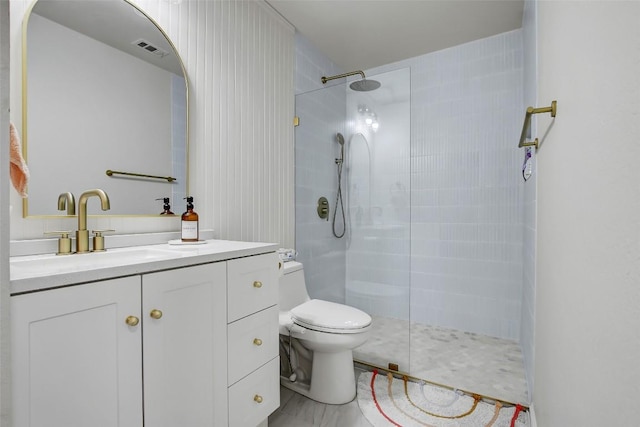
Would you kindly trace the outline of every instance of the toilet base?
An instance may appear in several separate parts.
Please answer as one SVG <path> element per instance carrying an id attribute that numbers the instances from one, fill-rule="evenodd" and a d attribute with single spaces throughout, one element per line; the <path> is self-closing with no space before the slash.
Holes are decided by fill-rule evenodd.
<path id="1" fill-rule="evenodd" d="M 327 404 L 345 404 L 351 402 L 356 396 L 356 387 L 352 351 L 349 350 L 335 353 L 322 353 L 314 350 L 310 385 L 302 381 L 291 382 L 287 377 L 281 377 L 281 384 L 282 386 L 316 401 Z"/>

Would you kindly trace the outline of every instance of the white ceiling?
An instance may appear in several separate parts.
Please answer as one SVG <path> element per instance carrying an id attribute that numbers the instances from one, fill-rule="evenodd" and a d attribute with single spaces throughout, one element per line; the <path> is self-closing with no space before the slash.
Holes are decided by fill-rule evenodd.
<path id="1" fill-rule="evenodd" d="M 345 71 L 368 69 L 516 29 L 521 28 L 524 0 L 298 0 L 266 0 L 275 9 L 320 50 Z"/>

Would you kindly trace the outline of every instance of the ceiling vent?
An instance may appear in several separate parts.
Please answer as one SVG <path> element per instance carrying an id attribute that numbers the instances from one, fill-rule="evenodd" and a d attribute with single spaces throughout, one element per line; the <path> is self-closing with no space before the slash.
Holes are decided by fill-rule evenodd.
<path id="1" fill-rule="evenodd" d="M 132 43 L 133 44 L 146 51 L 162 58 L 163 57 L 169 54 L 169 53 L 153 45 L 147 41 L 143 39 L 139 39 Z"/>

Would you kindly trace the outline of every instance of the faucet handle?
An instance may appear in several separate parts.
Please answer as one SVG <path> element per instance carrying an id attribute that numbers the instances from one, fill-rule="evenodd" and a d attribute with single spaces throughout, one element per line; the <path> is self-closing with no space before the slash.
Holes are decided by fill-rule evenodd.
<path id="1" fill-rule="evenodd" d="M 104 244 L 104 238 L 103 233 L 112 232 L 116 231 L 112 229 L 106 229 L 104 230 L 92 230 L 92 233 L 94 233 L 93 240 L 93 250 L 94 252 L 98 252 L 105 251 Z"/>
<path id="2" fill-rule="evenodd" d="M 72 254 L 71 247 L 71 239 L 68 235 L 72 232 L 65 229 L 65 231 L 54 231 L 44 232 L 44 235 L 60 235 L 60 238 L 58 240 L 58 251 L 55 255 L 67 255 Z"/>

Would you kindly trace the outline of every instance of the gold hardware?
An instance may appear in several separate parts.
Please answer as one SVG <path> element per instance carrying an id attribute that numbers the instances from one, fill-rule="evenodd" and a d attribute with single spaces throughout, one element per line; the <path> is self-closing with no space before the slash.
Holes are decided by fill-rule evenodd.
<path id="1" fill-rule="evenodd" d="M 299 126 L 300 122 L 300 120 L 298 116 L 295 116 L 293 120 L 293 124 L 295 128 L 296 127 Z"/>
<path id="2" fill-rule="evenodd" d="M 133 327 L 138 325 L 140 319 L 135 316 L 128 316 L 126 319 L 126 324 Z"/>
<path id="3" fill-rule="evenodd" d="M 260 404 L 261 402 L 262 404 L 263 400 L 262 396 L 258 395 L 255 395 L 254 397 L 254 401 Z"/>
<path id="4" fill-rule="evenodd" d="M 84 192 L 80 197 L 78 205 L 78 229 L 76 232 L 76 253 L 84 253 L 89 252 L 89 233 L 87 229 L 87 202 L 90 197 L 93 196 L 99 197 L 101 201 L 101 209 L 105 211 L 110 209 L 110 202 L 106 193 L 100 189 L 92 189 Z"/>
<path id="5" fill-rule="evenodd" d="M 58 198 L 58 210 L 61 211 L 67 209 L 67 215 L 75 216 L 75 198 L 71 192 L 66 192 L 60 194 Z"/>
<path id="6" fill-rule="evenodd" d="M 253 340 L 253 344 L 257 346 L 261 346 L 262 344 L 262 340 L 258 338 L 256 338 Z"/>
<path id="7" fill-rule="evenodd" d="M 93 230 L 92 232 L 94 233 L 93 240 L 93 251 L 96 252 L 100 252 L 105 251 L 104 241 L 104 237 L 102 234 L 107 232 L 111 232 L 116 231 L 112 229 L 108 229 L 106 230 Z"/>
<path id="8" fill-rule="evenodd" d="M 357 74 L 361 74 L 362 79 L 366 79 L 364 72 L 359 70 L 351 72 L 328 77 L 321 77 L 321 80 L 323 84 L 325 84 L 329 81 L 331 80 L 343 78 L 348 76 L 352 76 Z"/>
<path id="9" fill-rule="evenodd" d="M 536 150 L 539 148 L 539 141 L 536 137 L 534 141 L 521 143 L 518 147 L 520 148 L 525 147 L 534 146 Z"/>
<path id="10" fill-rule="evenodd" d="M 49 232 L 45 232 L 44 235 L 61 235 L 58 241 L 58 251 L 55 255 L 67 255 L 72 254 L 71 247 L 71 239 L 69 235 L 72 231 L 51 231 Z"/>
<path id="11" fill-rule="evenodd" d="M 281 269 L 282 269 L 283 265 L 283 263 L 281 262 L 278 263 L 278 268 Z"/>
<path id="12" fill-rule="evenodd" d="M 550 107 L 533 108 L 531 106 L 527 108 L 524 121 L 518 148 L 526 147 L 531 146 L 535 146 L 536 150 L 539 148 L 539 142 L 537 137 L 535 140 L 530 142 L 526 142 L 527 135 L 530 125 L 531 117 L 533 114 L 546 113 L 550 113 L 551 117 L 555 118 L 557 110 L 557 101 L 553 100 Z"/>
<path id="13" fill-rule="evenodd" d="M 151 317 L 154 319 L 159 319 L 163 316 L 163 312 L 162 311 L 157 309 L 153 309 L 150 313 L 150 317 Z"/>
<path id="14" fill-rule="evenodd" d="M 261 283 L 263 282 L 258 281 L 254 281 L 253 283 L 253 287 L 257 288 L 261 288 L 263 284 Z"/>
<path id="15" fill-rule="evenodd" d="M 161 176 L 142 174 L 127 172 L 118 171 L 110 170 L 106 170 L 106 172 L 105 172 L 107 176 L 120 175 L 139 177 L 146 178 L 165 180 L 169 182 L 173 182 L 176 181 L 176 178 L 169 176 Z"/>
<path id="16" fill-rule="evenodd" d="M 326 197 L 321 197 L 318 199 L 317 212 L 318 216 L 322 219 L 326 219 L 328 222 L 329 218 L 329 203 Z"/>

